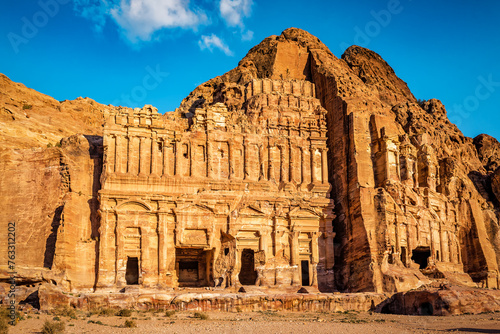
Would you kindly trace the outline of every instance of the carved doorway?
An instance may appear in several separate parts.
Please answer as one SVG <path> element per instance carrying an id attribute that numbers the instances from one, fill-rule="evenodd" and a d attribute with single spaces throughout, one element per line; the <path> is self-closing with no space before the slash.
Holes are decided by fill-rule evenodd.
<path id="1" fill-rule="evenodd" d="M 197 287 L 208 286 L 212 279 L 210 262 L 212 258 L 212 252 L 201 249 L 193 248 L 176 248 L 176 265 L 177 279 L 180 287 Z"/>
<path id="2" fill-rule="evenodd" d="M 199 271 L 198 273 L 199 262 L 197 261 L 179 261 L 179 277 L 178 279 L 179 283 L 197 283 L 199 279 Z"/>
<path id="3" fill-rule="evenodd" d="M 301 278 L 302 284 L 302 286 L 308 286 L 310 285 L 309 270 L 309 261 L 307 260 L 302 260 L 301 263 L 301 272 L 302 280 Z"/>
<path id="4" fill-rule="evenodd" d="M 139 262 L 137 257 L 128 257 L 127 261 L 125 278 L 127 283 L 127 285 L 137 285 L 139 282 Z"/>
<path id="5" fill-rule="evenodd" d="M 255 270 L 255 254 L 254 250 L 250 249 L 243 249 L 241 256 L 241 267 L 239 275 L 239 280 L 242 285 L 255 285 L 257 277 L 257 273 Z"/>
<path id="6" fill-rule="evenodd" d="M 430 249 L 430 247 L 416 247 L 412 252 L 412 257 L 411 259 L 420 266 L 420 269 L 425 269 L 428 265 L 428 260 L 431 254 Z"/>

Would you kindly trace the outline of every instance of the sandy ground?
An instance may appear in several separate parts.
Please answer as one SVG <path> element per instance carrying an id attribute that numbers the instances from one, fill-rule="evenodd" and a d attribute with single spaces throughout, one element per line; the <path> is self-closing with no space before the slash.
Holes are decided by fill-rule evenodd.
<path id="1" fill-rule="evenodd" d="M 168 317 L 163 312 L 133 312 L 130 317 L 107 316 L 91 315 L 78 311 L 75 319 L 63 316 L 58 317 L 65 322 L 66 333 L 180 333 L 256 333 L 260 334 L 275 333 L 360 333 L 364 334 L 373 333 L 398 333 L 439 333 L 450 332 L 473 333 L 500 333 L 500 313 L 495 313 L 441 317 L 421 316 L 407 316 L 352 312 L 342 313 L 320 312 L 253 312 L 239 313 L 205 312 L 208 318 L 204 320 L 194 317 L 195 311 L 188 311 L 178 312 Z M 53 320 L 54 315 L 40 314 L 29 312 L 16 326 L 11 328 L 9 333 L 41 333 L 41 329 L 45 320 Z M 125 320 L 132 320 L 137 324 L 137 328 L 123 328 Z"/>

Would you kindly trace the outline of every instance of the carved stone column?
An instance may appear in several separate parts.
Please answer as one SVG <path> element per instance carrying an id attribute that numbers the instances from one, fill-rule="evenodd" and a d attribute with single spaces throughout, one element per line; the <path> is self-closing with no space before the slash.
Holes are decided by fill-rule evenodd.
<path id="1" fill-rule="evenodd" d="M 146 286 L 150 286 L 152 282 L 151 283 L 152 273 L 155 271 L 153 267 L 157 263 L 157 259 L 151 258 L 154 253 L 150 252 L 152 244 L 151 229 L 149 228 L 149 224 L 145 224 L 140 227 L 141 247 L 140 251 L 139 274 L 139 284 Z M 141 220 L 146 220 L 144 216 Z"/>
<path id="2" fill-rule="evenodd" d="M 151 140 L 150 138 L 151 143 L 150 148 L 151 146 L 150 152 L 151 156 L 150 161 L 150 169 L 149 173 L 155 176 L 162 173 L 160 172 L 162 171 L 158 172 L 158 152 L 157 154 L 159 144 L 157 136 L 155 132 L 153 132 L 152 135 Z"/>
<path id="3" fill-rule="evenodd" d="M 238 240 L 236 240 L 235 256 L 234 269 L 232 273 L 231 274 L 231 281 L 233 286 L 240 285 L 239 279 L 239 275 L 241 268 L 241 254 L 242 250 L 238 248 Z"/>
<path id="4" fill-rule="evenodd" d="M 151 170 L 152 166 L 151 164 L 152 158 L 152 147 L 153 142 L 151 137 L 144 137 L 143 140 L 144 147 L 143 150 L 143 154 L 144 160 L 143 164 L 144 168 L 143 173 L 146 176 L 150 174 L 151 174 Z"/>
<path id="5" fill-rule="evenodd" d="M 127 165 L 127 173 L 132 173 L 133 169 L 134 160 L 133 157 L 133 137 L 130 135 L 127 136 L 128 146 Z"/>
<path id="6" fill-rule="evenodd" d="M 166 219 L 168 214 L 164 212 L 158 212 L 158 227 L 157 231 L 158 235 L 158 263 L 159 281 L 160 285 L 166 284 L 167 264 L 167 223 Z"/>
<path id="7" fill-rule="evenodd" d="M 259 157 L 259 163 L 258 161 L 259 167 L 259 173 L 258 180 L 260 181 L 265 180 L 265 173 L 264 168 L 265 170 L 264 161 L 264 149 L 262 144 L 261 143 L 258 147 L 259 153 L 258 151 Z"/>
<path id="8" fill-rule="evenodd" d="M 310 159 L 311 179 L 311 183 L 316 184 L 318 180 L 315 174 L 315 166 L 314 162 L 315 158 L 315 150 L 317 149 L 311 146 L 310 149 Z"/>
<path id="9" fill-rule="evenodd" d="M 304 148 L 300 148 L 301 156 L 301 184 L 304 189 L 306 187 L 308 182 L 306 181 L 308 180 L 307 173 L 307 164 L 305 150 Z"/>
<path id="10" fill-rule="evenodd" d="M 174 143 L 174 153 L 175 159 L 174 166 L 174 175 L 177 176 L 181 176 L 181 155 L 180 150 L 181 152 L 181 146 L 182 146 L 180 142 L 176 140 Z"/>
<path id="11" fill-rule="evenodd" d="M 126 261 L 124 261 L 123 247 L 124 239 L 123 233 L 123 229 L 120 223 L 124 218 L 120 218 L 121 214 L 118 214 L 117 217 L 116 227 L 115 252 L 115 266 L 117 275 L 116 282 L 117 286 L 122 286 L 126 285 L 125 275 L 126 267 Z"/>
<path id="12" fill-rule="evenodd" d="M 321 235 L 323 233 L 319 232 L 312 232 L 311 235 L 311 268 L 312 270 L 311 275 L 310 286 L 315 287 L 319 286 L 318 285 L 317 270 L 317 265 L 319 261 L 319 252 L 318 239 Z"/>
<path id="13" fill-rule="evenodd" d="M 299 270 L 300 270 L 299 263 L 300 262 L 299 257 L 299 243 L 298 239 L 299 233 L 298 231 L 292 231 L 294 232 L 290 232 L 289 236 L 290 240 L 290 247 L 291 247 L 290 251 L 291 265 L 297 268 L 293 271 L 292 285 L 299 285 L 301 284 Z"/>
<path id="14" fill-rule="evenodd" d="M 312 232 L 311 235 L 311 261 L 313 264 L 317 264 L 319 261 L 319 256 L 318 239 L 321 234 L 321 232 Z"/>
<path id="15" fill-rule="evenodd" d="M 190 141 L 188 145 L 188 176 L 194 176 L 196 172 L 195 169 L 196 166 L 193 166 L 195 159 L 195 149 L 196 145 L 192 145 L 194 144 Z"/>
<path id="16" fill-rule="evenodd" d="M 101 210 L 101 225 L 99 228 L 99 260 L 98 287 L 102 288 L 109 287 L 115 284 L 116 276 L 115 256 L 116 257 L 114 244 L 115 242 L 114 223 L 109 219 L 109 215 L 114 215 L 113 213 L 107 210 Z"/>
<path id="17" fill-rule="evenodd" d="M 296 182 L 296 158 L 294 154 L 295 152 L 296 147 L 292 144 L 290 142 L 289 147 L 289 182 Z"/>
<path id="18" fill-rule="evenodd" d="M 285 232 L 286 231 L 280 230 L 275 230 L 274 233 L 274 256 L 278 256 L 281 252 L 283 249 L 283 245 L 281 241 L 281 239 L 283 236 Z"/>
<path id="19" fill-rule="evenodd" d="M 162 157 L 162 176 L 169 176 L 169 168 L 167 152 L 167 145 L 169 145 L 166 138 L 163 138 Z"/>
<path id="20" fill-rule="evenodd" d="M 114 163 L 114 172 L 117 173 L 122 173 L 122 161 L 123 157 L 121 153 L 122 153 L 123 149 L 123 136 L 119 135 L 115 135 L 115 142 Z"/>
<path id="21" fill-rule="evenodd" d="M 116 168 L 116 140 L 117 136 L 113 135 L 111 135 L 107 137 L 109 138 L 104 137 L 105 142 L 106 141 L 105 145 L 107 146 L 106 159 L 106 171 L 109 173 L 114 173 Z"/>
<path id="22" fill-rule="evenodd" d="M 279 146 L 280 154 L 280 181 L 283 182 L 287 182 L 288 180 L 288 170 L 286 160 L 286 146 L 282 145 Z"/>
<path id="23" fill-rule="evenodd" d="M 322 182 L 323 184 L 327 184 L 328 182 L 328 161 L 327 154 L 328 148 L 322 148 L 321 152 L 322 164 Z"/>
<path id="24" fill-rule="evenodd" d="M 260 238 L 259 249 L 264 252 L 264 256 L 266 262 L 267 261 L 268 255 L 269 238 L 269 232 L 267 231 L 260 231 Z"/>
<path id="25" fill-rule="evenodd" d="M 274 181 L 275 179 L 275 171 L 272 152 L 273 152 L 274 145 L 275 144 L 270 141 L 269 140 L 268 153 L 268 176 L 270 181 Z"/>

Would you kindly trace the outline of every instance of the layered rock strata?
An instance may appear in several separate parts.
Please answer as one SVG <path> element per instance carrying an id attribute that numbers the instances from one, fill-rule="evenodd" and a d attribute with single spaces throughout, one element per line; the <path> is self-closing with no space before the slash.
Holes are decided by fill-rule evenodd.
<path id="1" fill-rule="evenodd" d="M 354 291 L 399 292 L 442 281 L 465 286 L 499 288 L 500 238 L 498 219 L 500 198 L 499 143 L 485 134 L 472 139 L 466 137 L 447 119 L 446 110 L 439 100 L 417 101 L 403 81 L 378 54 L 357 46 L 349 47 L 339 60 L 315 37 L 297 28 L 267 38 L 249 52 L 236 68 L 197 87 L 174 112 L 161 115 L 152 106 L 136 109 L 103 106 L 87 99 L 61 103 L 2 78 L 2 111 L 0 175 L 2 226 L 14 220 L 18 227 L 20 281 L 29 284 L 45 281 L 56 283 L 65 291 L 102 290 L 116 291 L 136 285 L 144 288 L 217 287 L 234 289 L 251 285 L 266 288 Z M 51 122 L 57 113 L 58 122 L 68 122 L 64 129 L 55 128 Z M 5 251 L 0 256 L 4 280 L 7 276 Z M 74 133 L 83 128 L 86 136 L 74 136 L 49 146 Z M 28 127 L 39 130 L 15 137 Z"/>

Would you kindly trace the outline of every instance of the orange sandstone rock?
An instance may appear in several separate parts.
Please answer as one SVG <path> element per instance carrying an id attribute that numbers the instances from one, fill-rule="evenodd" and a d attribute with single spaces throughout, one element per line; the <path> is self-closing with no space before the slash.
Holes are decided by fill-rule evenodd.
<path id="1" fill-rule="evenodd" d="M 197 87 L 181 103 L 176 112 L 160 115 L 152 105 L 137 109 L 103 106 L 86 99 L 62 103 L 2 78 L 1 155 L 2 224 L 15 219 L 21 232 L 19 246 L 25 253 L 19 259 L 23 277 L 34 282 L 53 281 L 65 290 L 91 290 L 128 291 L 135 288 L 167 289 L 193 287 L 295 291 L 302 287 L 307 291 L 403 292 L 440 281 L 472 287 L 498 288 L 500 260 L 498 142 L 485 134 L 474 139 L 465 137 L 447 118 L 445 108 L 439 100 L 417 101 L 403 81 L 377 53 L 352 45 L 339 60 L 313 35 L 291 27 L 278 36 L 270 36 L 249 51 L 236 68 Z M 67 137 L 58 148 L 28 149 Z M 52 117 L 66 126 L 61 132 L 51 121 Z M 0 264 L 4 270 L 6 261 L 3 251 Z M 70 136 L 81 131 L 86 136 Z"/>

